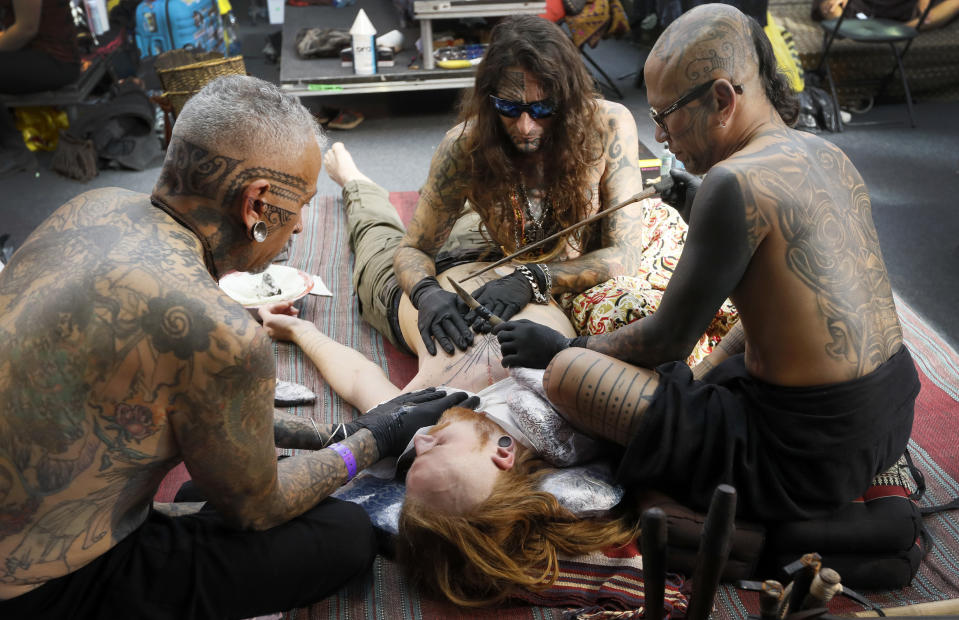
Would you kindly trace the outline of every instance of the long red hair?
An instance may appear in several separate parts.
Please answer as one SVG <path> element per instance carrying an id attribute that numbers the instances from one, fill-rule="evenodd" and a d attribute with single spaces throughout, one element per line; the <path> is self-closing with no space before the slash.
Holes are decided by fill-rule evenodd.
<path id="1" fill-rule="evenodd" d="M 536 590 L 553 584 L 558 576 L 558 554 L 579 555 L 610 546 L 622 545 L 636 538 L 639 532 L 637 520 L 625 517 L 613 520 L 581 519 L 561 506 L 553 495 L 538 489 L 540 478 L 553 469 L 530 451 L 518 445 L 514 466 L 500 476 L 489 498 L 467 513 L 459 515 L 443 514 L 435 509 L 407 499 L 401 511 L 397 541 L 397 557 L 412 585 L 433 598 L 444 598 L 460 606 L 482 606 L 500 604 L 519 588 Z"/>

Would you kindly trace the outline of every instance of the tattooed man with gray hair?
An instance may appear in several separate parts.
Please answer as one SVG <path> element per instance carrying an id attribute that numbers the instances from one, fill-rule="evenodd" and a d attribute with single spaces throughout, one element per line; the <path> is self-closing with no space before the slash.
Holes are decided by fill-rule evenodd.
<path id="1" fill-rule="evenodd" d="M 290 609 L 322 599 L 369 566 L 377 552 L 372 528 L 363 508 L 327 497 L 360 469 L 403 449 L 417 427 L 435 423 L 441 412 L 467 396 L 431 391 L 401 396 L 355 419 L 341 432 L 273 411 L 275 369 L 272 342 L 245 309 L 221 292 L 216 279 L 227 272 L 264 270 L 301 226 L 301 214 L 316 192 L 323 136 L 308 111 L 294 98 L 256 77 L 227 76 L 211 82 L 185 105 L 175 125 L 160 178 L 150 196 L 111 187 L 82 193 L 52 214 L 23 244 L 0 275 L 0 577 L 0 618 L 242 618 Z M 208 503 L 199 513 L 177 516 L 182 506 L 159 507 L 152 500 L 164 475 L 182 461 Z M 312 450 L 278 462 L 275 446 Z"/>
<path id="2" fill-rule="evenodd" d="M 615 332 L 589 337 L 571 348 L 569 339 L 531 323 L 511 322 L 497 327 L 505 365 L 532 366 L 532 358 L 550 350 L 546 382 L 549 398 L 575 425 L 626 448 L 617 474 L 624 484 L 660 487 L 694 508 L 705 509 L 717 483 L 735 485 L 740 515 L 766 520 L 819 517 L 860 496 L 875 477 L 901 457 L 911 432 L 918 377 L 902 336 L 864 181 L 848 158 L 830 142 L 793 129 L 784 121 L 795 109 L 793 97 L 776 71 L 773 54 L 759 24 L 729 5 L 707 4 L 686 13 L 664 30 L 645 63 L 647 90 L 658 141 L 667 143 L 689 172 L 706 176 L 674 175 L 674 187 L 664 194 L 690 223 L 685 248 L 657 312 Z M 733 300 L 742 319 L 694 377 L 682 360 L 725 298 Z"/>

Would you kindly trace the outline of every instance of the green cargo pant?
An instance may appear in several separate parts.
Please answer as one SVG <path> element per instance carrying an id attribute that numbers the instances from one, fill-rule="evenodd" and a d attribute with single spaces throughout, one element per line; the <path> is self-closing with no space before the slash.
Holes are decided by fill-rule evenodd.
<path id="1" fill-rule="evenodd" d="M 398 348 L 409 350 L 400 333 L 396 312 L 402 292 L 393 269 L 394 254 L 405 233 L 405 228 L 394 206 L 390 203 L 387 191 L 373 183 L 361 180 L 347 182 L 342 193 L 347 215 L 347 227 L 350 245 L 355 257 L 352 282 L 359 301 L 360 316 Z M 461 217 L 455 222 L 449 237 L 437 256 L 474 253 L 490 248 L 490 241 L 482 235 L 479 215 L 469 207 L 464 207 Z"/>

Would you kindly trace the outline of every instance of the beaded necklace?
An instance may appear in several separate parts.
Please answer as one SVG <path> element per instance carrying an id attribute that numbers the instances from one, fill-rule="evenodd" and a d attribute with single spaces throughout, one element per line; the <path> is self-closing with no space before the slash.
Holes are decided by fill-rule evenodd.
<path id="1" fill-rule="evenodd" d="M 555 222 L 547 223 L 546 221 L 552 206 L 547 193 L 542 200 L 542 206 L 537 215 L 533 213 L 534 207 L 528 193 L 525 183 L 521 180 L 518 191 L 510 193 L 510 203 L 514 217 L 513 230 L 516 249 L 543 239 L 547 236 L 547 227 L 555 229 Z M 539 248 L 531 251 L 532 255 L 537 256 L 545 253 L 546 248 Z"/>

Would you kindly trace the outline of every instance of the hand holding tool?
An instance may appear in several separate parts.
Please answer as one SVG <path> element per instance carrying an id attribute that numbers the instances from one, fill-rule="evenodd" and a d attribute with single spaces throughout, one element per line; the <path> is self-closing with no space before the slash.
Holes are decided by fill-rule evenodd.
<path id="1" fill-rule="evenodd" d="M 486 307 L 482 305 L 468 292 L 457 282 L 451 278 L 447 278 L 456 292 L 466 305 L 480 317 L 484 319 L 494 326 L 501 324 L 504 322 L 500 317 L 492 313 Z"/>

